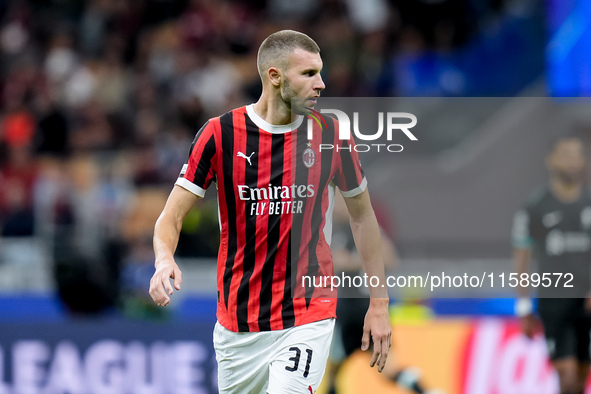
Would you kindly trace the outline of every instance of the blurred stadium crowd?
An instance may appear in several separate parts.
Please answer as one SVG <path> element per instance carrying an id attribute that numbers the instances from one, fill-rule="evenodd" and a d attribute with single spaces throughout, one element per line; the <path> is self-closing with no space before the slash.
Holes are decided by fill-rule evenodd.
<path id="1" fill-rule="evenodd" d="M 284 28 L 300 29 L 315 38 L 322 49 L 327 96 L 356 96 L 513 94 L 540 74 L 543 64 L 541 11 L 536 1 L 416 0 L 256 0 L 247 2 L 227 0 L 17 0 L 0 2 L 0 219 L 1 243 L 20 237 L 41 241 L 51 256 L 60 293 L 72 308 L 98 309 L 115 302 L 123 290 L 144 292 L 152 269 L 151 237 L 153 224 L 182 165 L 195 132 L 210 117 L 256 100 L 261 90 L 255 65 L 257 46 L 269 33 Z M 215 200 L 204 200 L 211 208 L 195 211 L 184 224 L 183 237 L 199 237 L 199 242 L 181 242 L 178 253 L 192 257 L 216 256 L 217 225 Z M 34 258 L 34 248 L 25 242 L 19 250 L 22 259 Z M 96 287 L 94 303 L 78 296 Z M 506 69 L 512 69 L 512 78 L 501 77 Z M 500 57 L 501 50 L 516 56 Z M 478 72 L 480 84 L 472 78 Z"/>

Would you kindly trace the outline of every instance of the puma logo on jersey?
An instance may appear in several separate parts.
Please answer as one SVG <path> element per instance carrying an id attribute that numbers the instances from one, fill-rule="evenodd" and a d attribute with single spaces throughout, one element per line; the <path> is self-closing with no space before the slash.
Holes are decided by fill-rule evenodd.
<path id="1" fill-rule="evenodd" d="M 251 157 L 257 152 L 253 152 L 248 156 L 247 156 L 242 152 L 240 150 L 237 154 L 237 157 L 240 157 L 246 159 L 248 161 L 249 165 L 252 165 L 251 161 Z"/>
<path id="2" fill-rule="evenodd" d="M 556 225 L 562 220 L 563 216 L 561 212 L 559 211 L 554 211 L 543 216 L 542 221 L 542 222 L 547 229 Z"/>

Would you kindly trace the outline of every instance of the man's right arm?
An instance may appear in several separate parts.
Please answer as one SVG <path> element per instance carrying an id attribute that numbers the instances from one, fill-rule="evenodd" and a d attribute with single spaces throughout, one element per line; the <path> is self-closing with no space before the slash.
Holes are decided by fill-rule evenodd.
<path id="1" fill-rule="evenodd" d="M 155 303 L 161 306 L 165 306 L 169 304 L 170 298 L 174 291 L 169 279 L 174 279 L 174 288 L 179 291 L 182 281 L 181 272 L 178 266 L 174 260 L 174 251 L 176 250 L 183 221 L 196 202 L 200 197 L 182 187 L 177 185 L 173 189 L 169 196 L 165 206 L 155 225 L 153 243 L 155 255 L 155 272 L 150 282 L 150 288 L 149 292 Z"/>
<path id="2" fill-rule="evenodd" d="M 517 275 L 518 279 L 529 272 L 529 263 L 531 259 L 531 238 L 529 213 L 525 210 L 521 210 L 515 214 L 513 225 L 512 235 L 514 250 L 514 270 Z M 533 304 L 528 289 L 521 286 L 521 280 L 518 280 L 517 294 L 518 298 L 515 304 L 515 315 L 520 318 L 522 330 L 527 337 L 532 338 L 534 333 L 535 319 L 533 313 Z"/>
<path id="3" fill-rule="evenodd" d="M 528 289 L 519 285 L 517 288 L 518 298 L 515 304 L 515 314 L 520 319 L 522 331 L 528 338 L 532 338 L 535 330 L 535 324 L 536 320 L 533 313 L 533 304 Z M 528 267 L 531 256 L 531 249 L 514 248 L 514 265 L 518 278 L 521 278 L 521 273 L 528 273 Z M 518 283 L 522 283 L 520 279 Z"/>
<path id="4" fill-rule="evenodd" d="M 529 271 L 529 262 L 531 258 L 531 250 L 527 248 L 514 248 L 514 269 L 517 274 L 518 278 L 521 278 L 522 274 L 527 274 Z M 523 298 L 529 298 L 530 296 L 528 289 L 520 285 L 521 281 L 519 279 L 519 284 L 517 288 L 518 297 Z"/>

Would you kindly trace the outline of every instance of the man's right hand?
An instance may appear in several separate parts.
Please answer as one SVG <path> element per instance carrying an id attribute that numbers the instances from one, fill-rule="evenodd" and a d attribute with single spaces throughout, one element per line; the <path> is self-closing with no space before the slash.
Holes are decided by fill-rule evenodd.
<path id="1" fill-rule="evenodd" d="M 533 312 L 533 308 L 534 309 L 532 300 L 530 298 L 522 296 L 516 300 L 514 307 L 516 316 L 519 317 L 523 334 L 530 339 L 532 339 L 536 328 L 537 320 Z"/>
<path id="2" fill-rule="evenodd" d="M 524 316 L 520 317 L 521 328 L 523 333 L 527 338 L 532 339 L 534 335 L 537 323 L 537 320 L 536 318 L 533 314 L 529 314 Z"/>
<path id="3" fill-rule="evenodd" d="M 164 306 L 168 305 L 170 301 L 170 297 L 173 293 L 175 289 L 180 291 L 182 280 L 182 274 L 177 264 L 171 259 L 156 264 L 156 270 L 151 279 L 149 293 L 156 304 L 160 306 Z M 174 279 L 174 289 L 170 282 L 170 278 Z"/>

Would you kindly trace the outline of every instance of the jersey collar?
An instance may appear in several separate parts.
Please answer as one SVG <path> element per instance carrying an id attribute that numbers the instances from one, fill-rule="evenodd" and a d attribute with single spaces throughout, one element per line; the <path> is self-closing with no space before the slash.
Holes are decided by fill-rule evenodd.
<path id="1" fill-rule="evenodd" d="M 255 124 L 259 128 L 270 133 L 277 134 L 281 134 L 289 132 L 295 130 L 302 124 L 304 116 L 298 115 L 295 121 L 289 124 L 283 125 L 274 125 L 269 123 L 261 117 L 254 111 L 253 104 L 251 104 L 246 106 L 246 110 L 248 115 Z"/>

